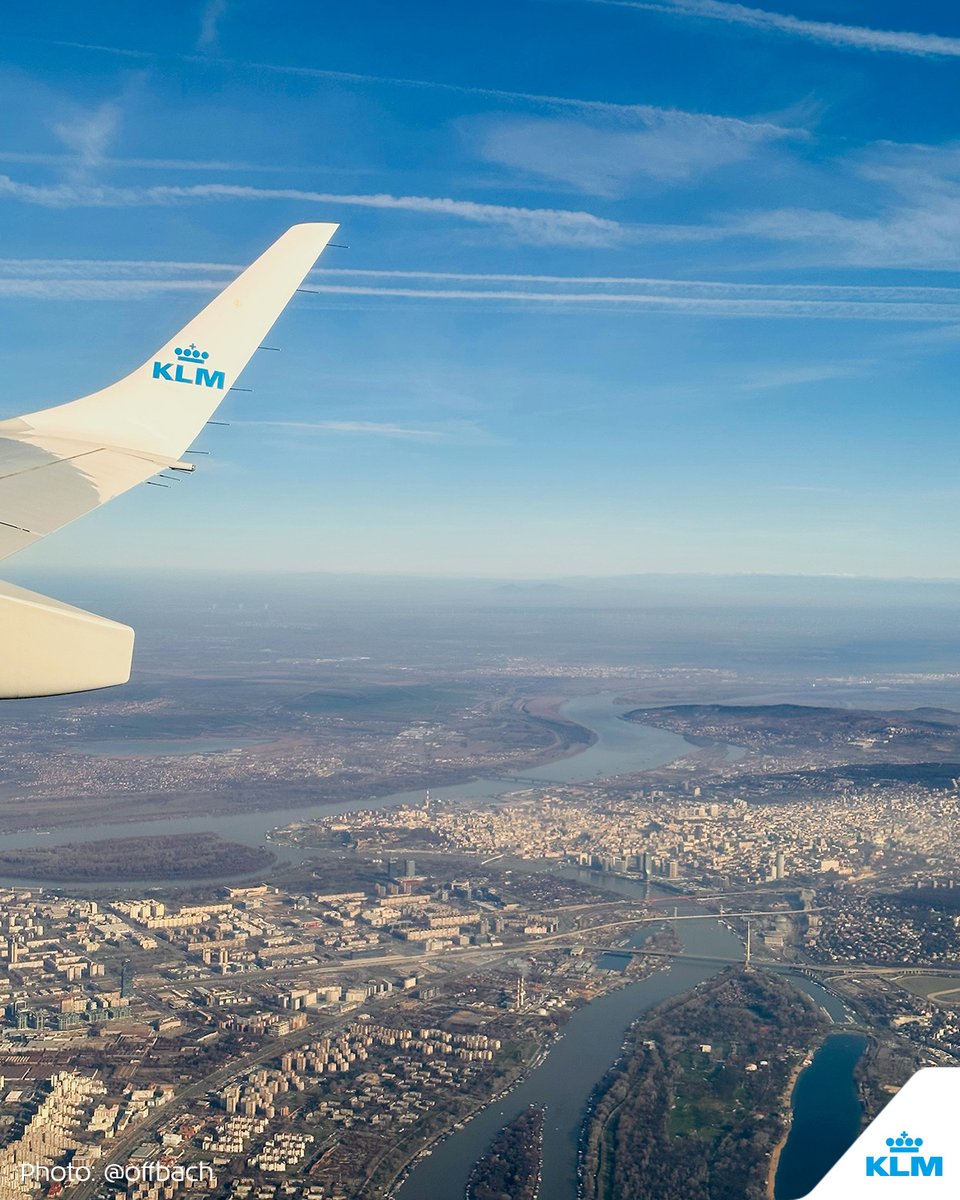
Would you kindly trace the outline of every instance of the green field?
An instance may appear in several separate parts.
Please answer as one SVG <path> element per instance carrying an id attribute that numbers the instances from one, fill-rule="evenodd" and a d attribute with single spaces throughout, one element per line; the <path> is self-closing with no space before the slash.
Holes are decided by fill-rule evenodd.
<path id="1" fill-rule="evenodd" d="M 713 1046 L 717 1059 L 694 1048 L 679 1052 L 676 1056 L 678 1072 L 674 1080 L 674 1094 L 673 1105 L 668 1115 L 667 1131 L 670 1136 L 696 1136 L 705 1141 L 712 1141 L 726 1132 L 733 1120 L 742 1114 L 746 1097 L 745 1088 L 723 1089 L 723 1094 L 717 1094 L 716 1089 L 724 1072 L 717 1061 L 726 1058 L 726 1049 L 721 1046 Z"/>
<path id="2" fill-rule="evenodd" d="M 905 989 L 947 1007 L 960 1007 L 960 977 L 953 975 L 912 975 L 895 977 L 895 981 Z"/>

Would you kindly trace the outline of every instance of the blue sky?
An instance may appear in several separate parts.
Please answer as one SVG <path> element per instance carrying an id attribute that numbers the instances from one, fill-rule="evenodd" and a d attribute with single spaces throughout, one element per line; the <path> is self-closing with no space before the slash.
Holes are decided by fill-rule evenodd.
<path id="1" fill-rule="evenodd" d="M 4 417 L 95 390 L 136 366 L 292 222 L 338 220 L 343 229 L 310 282 L 321 294 L 296 297 L 270 339 L 283 353 L 259 353 L 222 413 L 231 424 L 203 435 L 203 471 L 166 491 L 143 487 L 11 561 L 8 576 L 48 565 L 226 567 L 530 577 L 668 571 L 960 576 L 956 414 L 960 249 L 960 10 L 945 3 L 793 2 L 775 10 L 708 0 L 514 0 L 484 4 L 378 3 L 269 5 L 258 0 L 211 0 L 162 6 L 50 4 L 8 15 L 0 80 L 0 303 Z"/>

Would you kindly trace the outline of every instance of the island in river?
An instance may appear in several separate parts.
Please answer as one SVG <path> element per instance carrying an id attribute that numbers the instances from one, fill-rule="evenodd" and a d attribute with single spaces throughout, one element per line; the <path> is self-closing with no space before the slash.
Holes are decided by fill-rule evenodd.
<path id="1" fill-rule="evenodd" d="M 467 1187 L 466 1200 L 537 1200 L 541 1177 L 544 1113 L 542 1108 L 531 1106 L 508 1123 L 495 1137 L 488 1150 L 474 1168 Z"/>
<path id="2" fill-rule="evenodd" d="M 762 1200 L 766 1196 L 769 1159 L 786 1126 L 785 1084 L 823 1031 L 823 1019 L 813 1001 L 781 976 L 737 967 L 659 1007 L 632 1027 L 622 1059 L 599 1085 L 584 1126 L 581 1163 L 583 1194 L 586 1200 L 660 1200 L 666 1196 L 682 1196 L 686 1200 Z"/>
<path id="3" fill-rule="evenodd" d="M 0 850 L 0 876 L 65 882 L 136 881 L 146 878 L 167 880 L 213 878 L 262 870 L 277 860 L 269 849 L 227 841 L 214 832 L 105 839 L 80 843 L 52 844 L 38 847 Z"/>

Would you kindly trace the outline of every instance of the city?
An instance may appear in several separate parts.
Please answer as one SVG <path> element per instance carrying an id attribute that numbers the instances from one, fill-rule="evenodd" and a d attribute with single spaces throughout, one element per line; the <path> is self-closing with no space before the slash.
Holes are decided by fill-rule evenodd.
<path id="1" fill-rule="evenodd" d="M 874 1200 L 883 1176 L 912 1200 L 956 1200 L 960 1019 L 960 570 L 954 558 L 960 245 L 959 9 L 940 0 L 767 0 L 489 0 L 481 5 L 186 0 L 179 4 L 7 5 L 0 79 L 0 562 L 0 1200 Z"/>
<path id="2" fill-rule="evenodd" d="M 72 1169 L 76 1196 L 109 1194 L 76 1172 L 122 1159 L 145 1169 L 122 1182 L 131 1198 L 151 1200 L 201 1186 L 209 1195 L 268 1198 L 297 1194 L 333 1200 L 390 1193 L 446 1135 L 533 1073 L 577 1012 L 680 961 L 699 962 L 705 977 L 750 969 L 811 996 L 810 1030 L 786 1056 L 800 1064 L 822 1020 L 869 1030 L 873 1045 L 863 1089 L 879 1099 L 921 1063 L 951 1063 L 960 1058 L 960 907 L 957 784 L 888 780 L 826 785 L 815 803 L 806 792 L 838 762 L 867 753 L 861 737 L 813 738 L 793 728 L 789 753 L 774 753 L 786 718 L 776 713 L 777 730 L 753 734 L 753 747 L 720 754 L 717 742 L 688 741 L 680 757 L 632 774 L 567 784 L 506 777 L 477 801 L 449 786 L 414 798 L 270 826 L 264 882 L 177 884 L 182 897 L 98 887 L 99 898 L 59 894 L 55 885 L 8 885 L 2 896 L 3 1031 L 1 1045 L 10 1196 L 31 1197 L 37 1179 L 10 1177 L 29 1150 L 48 1171 Z M 689 923 L 729 930 L 724 950 L 698 951 L 684 942 Z M 674 718 L 664 710 L 642 710 L 641 740 Z M 806 778 L 802 798 L 787 800 L 776 782 L 791 775 Z M 882 760 L 896 759 L 897 738 L 883 740 Z M 638 714 L 629 708 L 615 720 L 629 731 Z M 415 719 L 410 729 L 432 738 L 431 723 Z"/>

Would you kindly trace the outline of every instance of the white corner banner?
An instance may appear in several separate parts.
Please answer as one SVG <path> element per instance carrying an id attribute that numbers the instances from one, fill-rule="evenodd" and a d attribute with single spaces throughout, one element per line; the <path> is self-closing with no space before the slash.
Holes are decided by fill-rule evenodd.
<path id="1" fill-rule="evenodd" d="M 804 1200 L 875 1200 L 879 1197 L 908 1197 L 912 1200 L 960 1199 L 960 1068 L 925 1068 L 913 1076 L 887 1105 Z"/>

